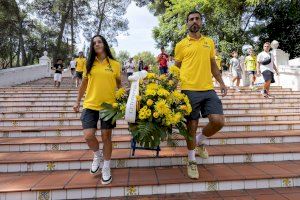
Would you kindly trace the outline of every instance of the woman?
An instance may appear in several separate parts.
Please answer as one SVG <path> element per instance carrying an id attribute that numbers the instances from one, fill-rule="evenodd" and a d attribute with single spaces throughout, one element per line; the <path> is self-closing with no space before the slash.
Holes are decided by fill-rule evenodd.
<path id="1" fill-rule="evenodd" d="M 97 35 L 92 38 L 90 48 L 89 59 L 83 73 L 83 80 L 80 87 L 76 103 L 73 108 L 75 112 L 79 112 L 80 102 L 84 94 L 86 94 L 83 105 L 83 111 L 81 117 L 84 135 L 86 141 L 89 147 L 94 153 L 94 157 L 90 171 L 91 174 L 97 174 L 100 170 L 100 163 L 102 159 L 102 153 L 99 149 L 99 143 L 95 135 L 97 128 L 97 123 L 99 119 L 99 111 L 102 109 L 101 104 L 105 102 L 108 103 L 115 103 L 115 90 L 121 87 L 121 78 L 120 74 L 121 70 L 120 64 L 116 61 L 114 59 L 105 38 L 100 35 Z M 104 161 L 102 171 L 102 184 L 109 184 L 112 180 L 110 167 L 110 163 L 112 151 L 112 140 L 111 142 L 112 129 L 116 127 L 116 124 L 112 124 L 111 121 L 105 121 L 100 118 L 101 126 L 101 133 L 103 145 L 103 153 Z"/>
<path id="2" fill-rule="evenodd" d="M 232 54 L 232 59 L 230 59 L 230 70 L 229 70 L 232 74 L 233 78 L 232 79 L 232 84 L 231 82 L 232 87 L 233 87 L 235 80 L 236 82 L 236 91 L 239 92 L 240 92 L 239 85 L 240 87 L 240 81 L 242 77 L 242 72 L 243 74 L 242 69 L 240 63 L 238 59 L 238 53 L 235 51 L 233 51 Z"/>

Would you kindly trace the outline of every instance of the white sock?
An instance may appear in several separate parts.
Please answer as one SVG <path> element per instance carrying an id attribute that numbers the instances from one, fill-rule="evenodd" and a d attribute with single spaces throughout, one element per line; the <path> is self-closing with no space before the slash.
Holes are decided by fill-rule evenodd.
<path id="1" fill-rule="evenodd" d="M 103 168 L 110 168 L 110 160 L 104 160 Z"/>
<path id="2" fill-rule="evenodd" d="M 196 161 L 195 154 L 195 150 L 188 150 L 188 160 L 191 161 Z"/>
<path id="3" fill-rule="evenodd" d="M 198 134 L 196 137 L 196 144 L 199 145 L 204 143 L 204 141 L 209 137 L 206 136 L 201 133 L 202 134 Z"/>
<path id="4" fill-rule="evenodd" d="M 99 151 L 95 151 L 94 154 L 95 156 L 100 158 L 101 156 L 102 158 L 102 151 L 98 150 Z"/>

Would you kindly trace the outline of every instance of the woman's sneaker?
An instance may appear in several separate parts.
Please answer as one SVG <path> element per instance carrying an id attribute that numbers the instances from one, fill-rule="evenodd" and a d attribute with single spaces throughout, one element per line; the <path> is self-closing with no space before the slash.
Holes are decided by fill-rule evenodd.
<path id="1" fill-rule="evenodd" d="M 196 148 L 197 152 L 199 156 L 200 157 L 204 159 L 208 159 L 209 157 L 208 151 L 207 150 L 204 144 L 202 144 L 197 147 Z"/>
<path id="2" fill-rule="evenodd" d="M 107 168 L 102 168 L 102 177 L 101 181 L 103 185 L 106 185 L 112 182 L 112 180 L 111 171 L 109 167 L 105 167 Z"/>
<path id="3" fill-rule="evenodd" d="M 94 157 L 90 171 L 90 173 L 94 175 L 99 173 L 101 171 L 100 164 L 103 159 L 101 155 L 101 157 L 99 157 L 95 155 L 94 156 Z"/>
<path id="4" fill-rule="evenodd" d="M 198 179 L 199 177 L 199 175 L 196 161 L 188 161 L 187 166 L 187 171 L 189 178 L 194 179 Z"/>

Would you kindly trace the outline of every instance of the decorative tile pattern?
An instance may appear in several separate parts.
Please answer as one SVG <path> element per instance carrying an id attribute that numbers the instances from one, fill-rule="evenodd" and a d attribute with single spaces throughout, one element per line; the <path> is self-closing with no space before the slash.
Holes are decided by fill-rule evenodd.
<path id="1" fill-rule="evenodd" d="M 38 200 L 50 200 L 50 191 L 39 191 L 38 194 Z"/>
<path id="2" fill-rule="evenodd" d="M 248 163 L 253 162 L 253 155 L 251 154 L 246 154 L 245 157 L 245 162 Z"/>
<path id="3" fill-rule="evenodd" d="M 273 144 L 277 143 L 276 142 L 276 138 L 275 137 L 271 137 L 270 139 L 270 143 Z"/>
<path id="4" fill-rule="evenodd" d="M 47 170 L 52 171 L 55 169 L 55 164 L 53 162 L 49 162 L 47 165 Z"/>
<path id="5" fill-rule="evenodd" d="M 56 132 L 56 136 L 62 136 L 61 130 L 57 130 Z"/>
<path id="6" fill-rule="evenodd" d="M 292 181 L 292 179 L 287 178 L 283 178 L 285 179 L 282 179 L 282 187 L 292 187 L 293 186 Z"/>
<path id="7" fill-rule="evenodd" d="M 207 190 L 210 191 L 217 191 L 218 189 L 218 182 L 208 182 L 207 186 Z"/>
<path id="8" fill-rule="evenodd" d="M 54 151 L 58 151 L 60 149 L 60 145 L 58 144 L 52 144 L 51 150 Z"/>
<path id="9" fill-rule="evenodd" d="M 116 168 L 125 168 L 126 166 L 126 162 L 123 158 L 122 160 L 116 160 Z"/>
<path id="10" fill-rule="evenodd" d="M 129 196 L 138 195 L 138 192 L 136 187 L 134 186 L 129 186 L 131 187 L 127 187 L 126 190 L 126 196 Z"/>
<path id="11" fill-rule="evenodd" d="M 226 139 L 220 139 L 220 143 L 219 141 L 220 145 L 225 145 L 226 143 Z"/>
<path id="12" fill-rule="evenodd" d="M 12 122 L 12 126 L 14 127 L 18 126 L 18 122 L 15 120 L 13 121 Z"/>

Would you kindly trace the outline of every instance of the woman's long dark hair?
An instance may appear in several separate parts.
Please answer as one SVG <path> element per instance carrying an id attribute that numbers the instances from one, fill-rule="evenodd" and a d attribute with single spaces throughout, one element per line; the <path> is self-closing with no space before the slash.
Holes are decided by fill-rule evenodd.
<path id="1" fill-rule="evenodd" d="M 104 45 L 104 50 L 107 56 L 107 60 L 109 63 L 109 59 L 108 58 L 115 60 L 111 52 L 108 44 L 106 40 L 103 36 L 99 35 L 96 35 L 92 37 L 90 44 L 90 50 L 88 58 L 87 67 L 86 65 L 87 69 L 87 74 L 90 74 L 90 72 L 93 66 L 93 64 L 96 58 L 96 54 L 97 55 L 95 51 L 93 42 L 94 38 L 99 37 L 100 37 Z"/>

